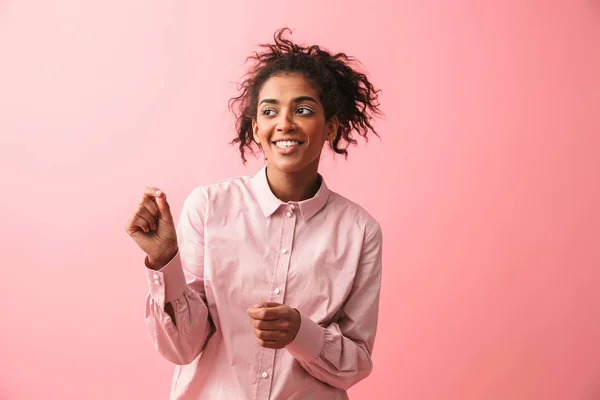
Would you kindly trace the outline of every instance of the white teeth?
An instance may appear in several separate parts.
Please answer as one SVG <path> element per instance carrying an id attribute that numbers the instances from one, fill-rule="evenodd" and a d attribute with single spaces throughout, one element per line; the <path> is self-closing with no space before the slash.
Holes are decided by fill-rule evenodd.
<path id="1" fill-rule="evenodd" d="M 299 142 L 297 141 L 279 141 L 277 142 L 276 143 L 277 147 L 282 148 L 287 148 L 295 145 L 299 145 Z"/>

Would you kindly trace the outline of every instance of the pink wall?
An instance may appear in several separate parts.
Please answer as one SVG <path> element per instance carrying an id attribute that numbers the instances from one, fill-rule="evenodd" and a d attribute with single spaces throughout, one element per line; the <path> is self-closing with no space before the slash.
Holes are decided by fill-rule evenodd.
<path id="1" fill-rule="evenodd" d="M 146 185 L 157 185 L 166 190 L 178 215 L 183 199 L 194 186 L 241 174 L 252 174 L 260 164 L 241 165 L 236 150 L 228 146 L 233 124 L 226 106 L 254 42 L 268 40 L 275 29 L 285 24 L 295 29 L 294 37 L 358 55 L 383 93 L 382 102 L 388 118 L 378 124 L 383 137 L 351 152 L 349 162 L 327 156 L 322 169 L 331 187 L 364 205 L 382 222 L 386 240 L 380 329 L 375 349 L 373 376 L 350 391 L 353 399 L 465 400 L 600 399 L 600 4 L 593 0 L 533 1 L 415 1 L 385 2 L 314 1 L 265 3 L 242 1 L 4 0 L 0 2 L 0 92 L 1 234 L 2 272 L 0 276 L 0 399 L 166 399 L 173 369 L 153 349 L 142 320 L 146 286 L 140 252 L 124 232 L 124 224 Z"/>

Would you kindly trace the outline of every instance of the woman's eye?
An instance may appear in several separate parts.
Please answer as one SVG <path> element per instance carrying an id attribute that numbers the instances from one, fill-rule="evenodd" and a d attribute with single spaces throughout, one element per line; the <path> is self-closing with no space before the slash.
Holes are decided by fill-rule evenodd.
<path id="1" fill-rule="evenodd" d="M 271 109 L 263 109 L 261 113 L 262 115 L 266 116 L 270 116 L 275 115 L 275 110 Z"/>
<path id="2" fill-rule="evenodd" d="M 314 111 L 311 109 L 307 107 L 300 107 L 295 111 L 299 114 L 302 115 L 308 115 L 313 113 Z"/>

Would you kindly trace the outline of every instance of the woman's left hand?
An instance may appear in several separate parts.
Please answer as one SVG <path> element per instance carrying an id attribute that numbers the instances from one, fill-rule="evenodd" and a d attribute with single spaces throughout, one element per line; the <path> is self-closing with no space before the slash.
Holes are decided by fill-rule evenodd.
<path id="1" fill-rule="evenodd" d="M 301 317 L 298 311 L 286 305 L 270 302 L 265 302 L 248 309 L 248 314 L 252 325 L 254 329 L 254 334 L 258 343 L 264 348 L 277 349 L 281 349 L 285 347 L 294 340 L 300 327 Z"/>

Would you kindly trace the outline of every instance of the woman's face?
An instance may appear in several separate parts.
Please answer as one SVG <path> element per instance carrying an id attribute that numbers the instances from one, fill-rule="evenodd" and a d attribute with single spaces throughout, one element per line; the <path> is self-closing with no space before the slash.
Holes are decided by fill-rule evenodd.
<path id="1" fill-rule="evenodd" d="M 325 120 L 324 110 L 317 93 L 310 82 L 303 76 L 299 74 L 281 74 L 272 77 L 266 81 L 259 93 L 258 100 L 257 115 L 253 123 L 253 138 L 261 147 L 267 160 L 267 165 L 286 173 L 302 171 L 308 167 L 317 167 L 324 142 L 334 140 L 339 123 L 336 117 L 332 118 L 329 122 Z"/>

